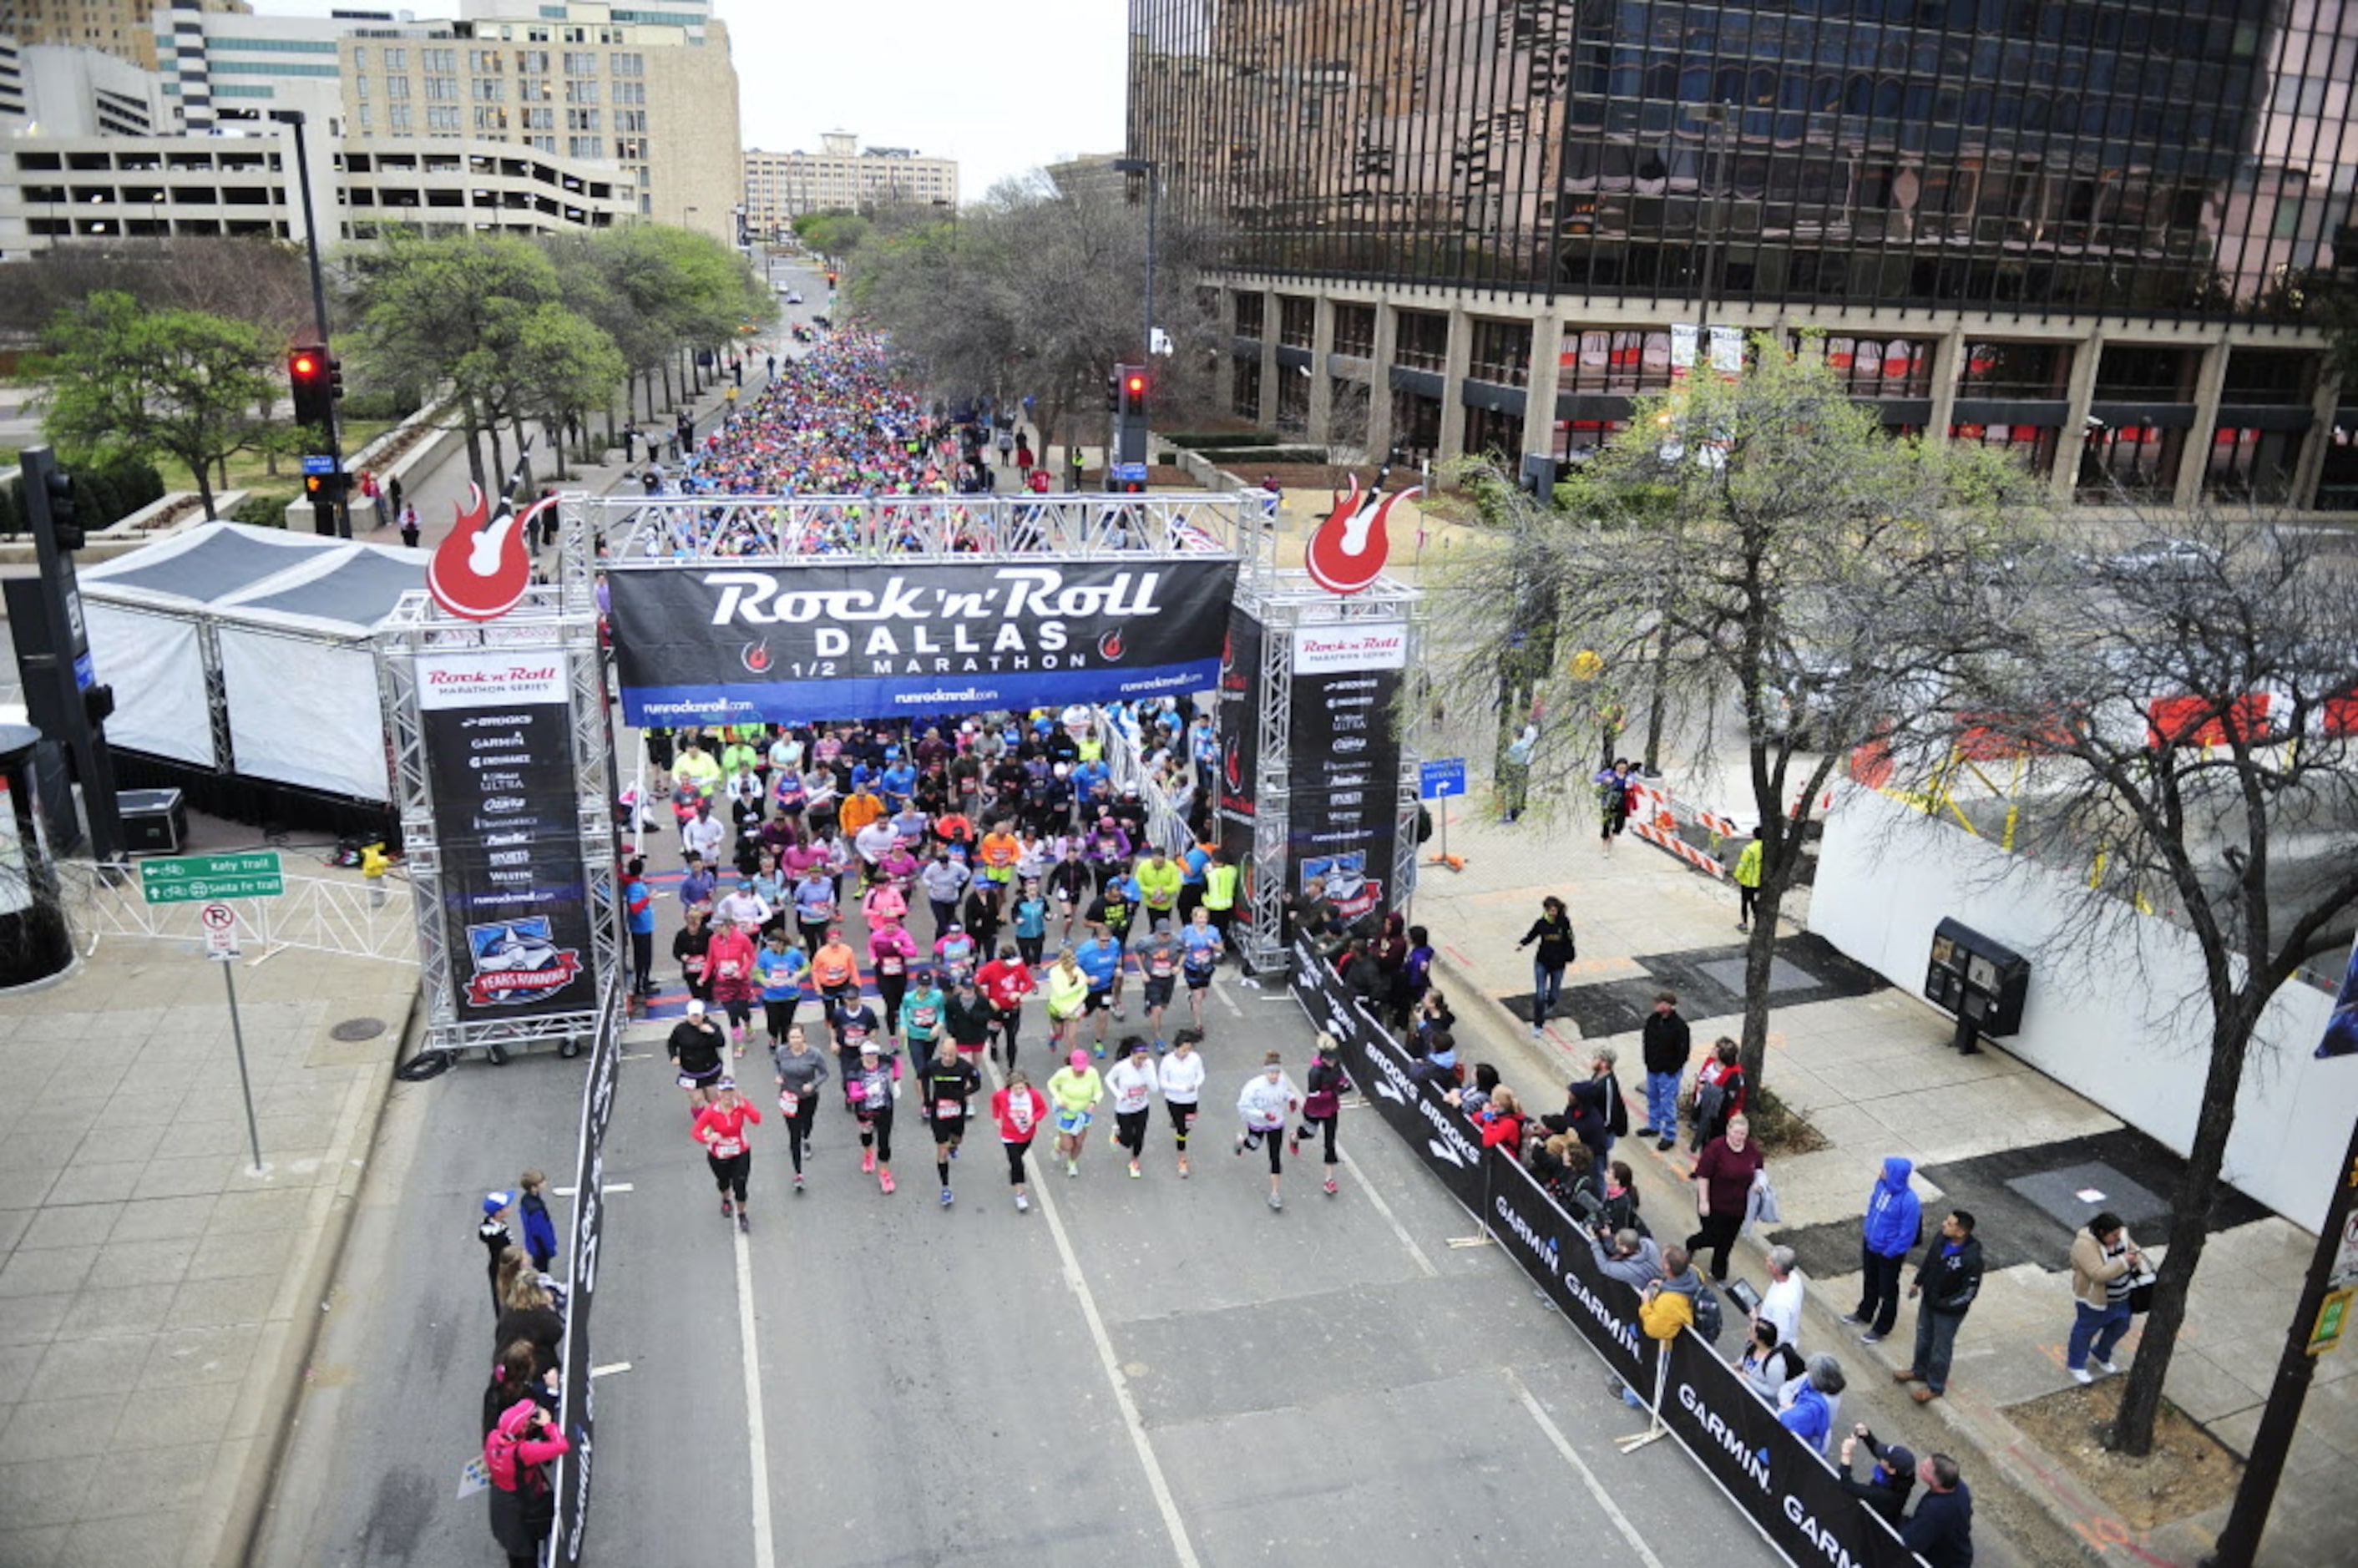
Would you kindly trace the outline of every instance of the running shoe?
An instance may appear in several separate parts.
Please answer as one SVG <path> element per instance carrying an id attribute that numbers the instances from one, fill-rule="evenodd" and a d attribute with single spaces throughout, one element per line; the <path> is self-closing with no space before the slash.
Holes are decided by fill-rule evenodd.
<path id="1" fill-rule="evenodd" d="M 1153 1042 L 1153 1050 L 1159 1054 L 1165 1053 L 1167 1049 L 1166 1042 L 1162 1037 L 1157 1037 Z"/>
<path id="2" fill-rule="evenodd" d="M 746 1053 L 746 1047 L 741 1038 L 734 1045 L 734 1055 L 742 1058 Z"/>
<path id="3" fill-rule="evenodd" d="M 806 1190 L 806 1186 L 804 1173 L 797 1172 L 794 1177 L 794 1189 L 798 1195 Z"/>
<path id="4" fill-rule="evenodd" d="M 1330 1176 L 1324 1183 L 1323 1191 L 1331 1197 L 1338 1193 L 1337 1182 Z"/>
<path id="5" fill-rule="evenodd" d="M 1118 1125 L 1115 1130 L 1109 1134 L 1109 1146 L 1117 1148 L 1121 1146 L 1121 1135 Z"/>
<path id="6" fill-rule="evenodd" d="M 954 1143 L 950 1146 L 949 1154 L 950 1160 L 954 1162 L 958 1158 L 960 1144 Z"/>
<path id="7" fill-rule="evenodd" d="M 725 1196 L 720 1199 L 719 1206 L 721 1215 L 725 1218 L 730 1217 L 734 1212 L 734 1206 L 730 1199 Z"/>
<path id="8" fill-rule="evenodd" d="M 1068 1178 L 1077 1177 L 1077 1162 L 1073 1160 L 1066 1160 L 1066 1168 Z"/>
<path id="9" fill-rule="evenodd" d="M 1094 1046 L 1094 1056 L 1099 1059 L 1105 1058 L 1106 1054 L 1105 1046 L 1102 1042 L 1097 1042 Z"/>
<path id="10" fill-rule="evenodd" d="M 1277 1193 L 1273 1192 L 1269 1195 L 1268 1206 L 1273 1211 L 1281 1211 L 1283 1206 L 1282 1196 Z"/>
<path id="11" fill-rule="evenodd" d="M 952 1206 L 954 1199 L 954 1195 L 951 1188 L 946 1187 L 941 1190 L 939 1200 L 941 1206 L 947 1207 Z"/>
<path id="12" fill-rule="evenodd" d="M 874 1173 L 876 1170 L 876 1159 L 874 1150 L 871 1148 L 863 1151 L 861 1169 L 863 1173 Z"/>
<path id="13" fill-rule="evenodd" d="M 1117 1022 L 1126 1022 L 1126 1011 L 1118 1004 L 1111 1008 L 1111 1016 Z"/>
<path id="14" fill-rule="evenodd" d="M 1030 1208 L 1028 1196 L 1021 1193 L 1017 1193 L 1014 1199 L 1015 1206 L 1019 1213 L 1028 1213 Z"/>
<path id="15" fill-rule="evenodd" d="M 1129 1162 L 1129 1175 L 1133 1179 L 1139 1179 L 1142 1174 L 1139 1161 L 1133 1160 Z"/>
<path id="16" fill-rule="evenodd" d="M 1184 1179 L 1189 1176 L 1190 1171 L 1188 1159 L 1184 1155 L 1178 1158 L 1178 1175 Z"/>
<path id="17" fill-rule="evenodd" d="M 1239 1134 L 1235 1141 L 1234 1152 L 1239 1157 L 1245 1152 L 1249 1141 L 1249 1134 Z"/>
<path id="18" fill-rule="evenodd" d="M 891 1195 L 896 1190 L 894 1180 L 889 1171 L 879 1172 L 880 1187 L 884 1195 Z"/>
<path id="19" fill-rule="evenodd" d="M 741 1210 L 736 1217 L 738 1228 L 741 1234 L 750 1234 L 750 1218 L 748 1214 Z"/>

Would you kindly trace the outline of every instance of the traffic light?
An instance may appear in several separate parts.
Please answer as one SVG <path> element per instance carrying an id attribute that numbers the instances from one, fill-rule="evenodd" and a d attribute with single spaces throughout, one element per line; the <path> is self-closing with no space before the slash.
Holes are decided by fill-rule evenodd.
<path id="1" fill-rule="evenodd" d="M 297 345 L 289 352 L 288 370 L 297 424 L 327 428 L 332 420 L 336 377 L 325 349 L 318 345 Z"/>
<path id="2" fill-rule="evenodd" d="M 72 476 L 65 470 L 52 467 L 47 470 L 44 484 L 54 539 L 59 551 L 79 550 L 85 544 L 85 531 L 78 524 L 76 500 Z"/>
<path id="3" fill-rule="evenodd" d="M 316 504 L 335 504 L 346 499 L 349 487 L 349 474 L 341 471 L 328 474 L 313 473 L 306 474 L 304 480 L 306 498 Z"/>
<path id="4" fill-rule="evenodd" d="M 1142 367 L 1131 366 L 1123 368 L 1120 373 L 1120 411 L 1127 417 L 1143 417 L 1149 386 L 1148 378 Z"/>
<path id="5" fill-rule="evenodd" d="M 838 283 L 838 273 L 832 269 L 826 273 L 826 279 L 829 288 L 834 289 Z"/>
<path id="6" fill-rule="evenodd" d="M 1105 378 L 1104 387 L 1106 402 L 1106 409 L 1109 414 L 1118 414 L 1123 409 L 1119 373 L 1109 373 Z"/>

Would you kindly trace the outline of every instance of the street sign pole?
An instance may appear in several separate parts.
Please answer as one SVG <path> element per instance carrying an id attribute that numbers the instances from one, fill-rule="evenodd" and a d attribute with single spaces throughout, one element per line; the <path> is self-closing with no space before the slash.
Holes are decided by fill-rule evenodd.
<path id="1" fill-rule="evenodd" d="M 200 911 L 200 921 L 204 929 L 208 960 L 219 962 L 223 977 L 253 1161 L 252 1173 L 259 1174 L 263 1169 L 256 1117 L 234 983 L 235 960 L 240 957 L 237 936 L 237 916 L 233 908 L 225 903 L 211 902 Z"/>

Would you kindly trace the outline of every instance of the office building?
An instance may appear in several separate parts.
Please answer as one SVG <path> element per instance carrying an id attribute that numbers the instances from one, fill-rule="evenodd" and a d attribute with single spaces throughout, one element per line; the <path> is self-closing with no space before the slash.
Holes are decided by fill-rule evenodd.
<path id="1" fill-rule="evenodd" d="M 823 134 L 820 152 L 747 150 L 743 159 L 743 182 L 748 232 L 772 236 L 804 213 L 827 211 L 863 211 L 882 205 L 911 203 L 957 208 L 959 199 L 957 164 L 956 159 L 921 156 L 907 148 L 872 146 L 862 148 L 856 134 L 839 131 Z"/>
<path id="2" fill-rule="evenodd" d="M 147 70 L 157 70 L 162 62 L 151 17 L 157 0 L 12 0 L 0 30 L 13 35 L 20 45 L 82 47 L 99 50 Z M 247 0 L 187 0 L 191 9 L 223 14 L 245 14 L 251 10 Z"/>
<path id="3" fill-rule="evenodd" d="M 1360 406 L 1368 445 L 1414 457 L 1480 450 L 1573 460 L 1628 421 L 1633 395 L 1664 389 L 1727 332 L 1801 334 L 1892 427 L 2007 447 L 2071 501 L 2189 503 L 2206 496 L 2358 510 L 2358 391 L 2336 384 L 2299 303 L 2310 273 L 2358 277 L 2358 0 L 1843 0 L 1830 5 L 1529 0 L 1130 0 L 1130 149 L 1155 162 L 1166 199 L 1192 205 L 1232 232 L 1226 379 L 1240 416 L 1322 439 Z"/>
<path id="4" fill-rule="evenodd" d="M 0 135 L 32 131 L 59 135 L 147 135 L 169 124 L 170 117 L 156 75 L 112 54 L 82 46 L 49 45 L 20 47 L 11 38 L 0 35 Z"/>
<path id="5" fill-rule="evenodd" d="M 197 11 L 194 0 L 178 0 L 153 12 L 157 38 L 170 49 L 166 92 L 178 103 L 186 128 L 202 131 L 239 113 L 294 108 L 334 121 L 348 146 L 420 139 L 463 143 L 469 151 L 528 150 L 571 166 L 609 163 L 621 172 L 599 177 L 630 192 L 637 215 L 735 241 L 743 187 L 738 129 L 738 88 L 726 25 L 712 16 L 708 0 L 672 0 L 645 9 L 602 4 L 467 3 L 457 18 L 414 20 L 406 11 L 341 10 L 327 17 L 222 16 Z"/>

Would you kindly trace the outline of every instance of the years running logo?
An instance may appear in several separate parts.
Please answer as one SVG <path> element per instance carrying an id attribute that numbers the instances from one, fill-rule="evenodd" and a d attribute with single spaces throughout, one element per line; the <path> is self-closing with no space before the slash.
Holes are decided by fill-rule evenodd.
<path id="1" fill-rule="evenodd" d="M 569 985 L 582 971 L 579 949 L 557 947 L 546 915 L 467 926 L 467 937 L 474 971 L 467 985 L 470 1000 L 476 1006 L 522 1006 L 554 996 Z"/>

